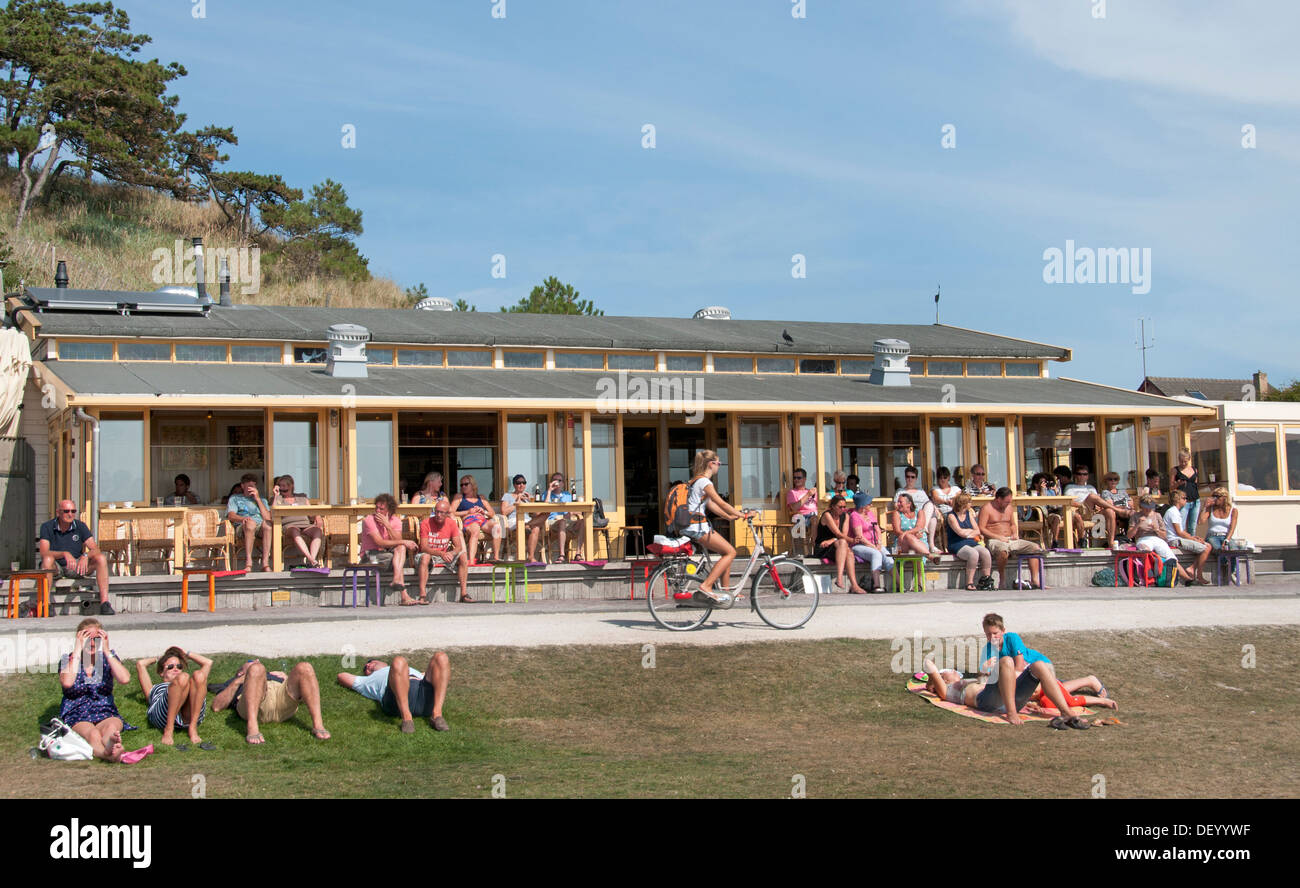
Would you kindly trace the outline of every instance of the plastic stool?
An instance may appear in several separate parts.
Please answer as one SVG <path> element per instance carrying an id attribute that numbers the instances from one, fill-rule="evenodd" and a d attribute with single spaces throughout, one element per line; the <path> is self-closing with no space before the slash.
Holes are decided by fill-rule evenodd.
<path id="1" fill-rule="evenodd" d="M 905 593 L 905 580 L 906 566 L 910 563 L 913 568 L 914 591 L 925 592 L 926 576 L 926 557 L 921 555 L 907 554 L 893 556 L 895 564 L 895 593 Z"/>
<path id="2" fill-rule="evenodd" d="M 382 565 L 366 563 L 349 563 L 342 571 L 342 590 L 341 607 L 346 597 L 349 575 L 352 581 L 352 608 L 357 607 L 357 583 L 359 574 L 366 574 L 365 587 L 365 598 L 366 606 L 370 607 L 370 578 L 373 577 L 374 583 L 376 606 L 382 606 L 381 577 Z"/>
<path id="3" fill-rule="evenodd" d="M 8 574 L 9 590 L 7 617 L 11 619 L 18 618 L 19 614 L 19 605 L 20 579 L 31 579 L 35 582 L 36 604 L 36 617 L 49 617 L 49 605 L 52 571 L 42 570 L 36 570 L 24 571 L 20 570 Z"/>
<path id="4" fill-rule="evenodd" d="M 244 575 L 248 571 L 244 569 L 236 570 L 224 570 L 212 568 L 193 568 L 187 567 L 182 569 L 181 613 L 188 613 L 188 583 L 191 575 L 206 575 L 208 588 L 208 612 L 215 612 L 215 580 L 220 577 Z"/>
<path id="5" fill-rule="evenodd" d="M 1116 550 L 1114 554 L 1113 572 L 1114 576 L 1113 586 L 1117 587 L 1120 576 L 1124 574 L 1128 588 L 1137 585 L 1136 576 L 1136 568 L 1141 566 L 1143 574 L 1142 586 L 1155 586 L 1162 568 L 1159 557 L 1154 552 L 1138 550 Z"/>
<path id="6" fill-rule="evenodd" d="M 497 573 L 498 569 L 504 570 L 505 603 L 518 602 L 515 595 L 516 581 L 516 571 L 522 569 L 523 573 L 524 603 L 528 602 L 527 577 L 528 561 L 500 561 L 492 563 L 492 603 L 496 603 Z"/>
<path id="7" fill-rule="evenodd" d="M 1016 556 L 1016 579 L 1015 584 L 1017 589 L 1020 588 L 1022 568 L 1025 562 L 1034 560 L 1038 561 L 1039 569 L 1040 588 L 1046 589 L 1046 566 L 1044 554 L 1020 554 Z"/>
<path id="8" fill-rule="evenodd" d="M 1252 553 L 1245 550 L 1224 550 L 1220 549 L 1216 562 L 1216 585 L 1222 585 L 1225 565 L 1231 569 L 1231 584 L 1240 586 L 1239 564 L 1245 563 L 1246 580 L 1247 584 L 1253 583 L 1250 557 Z"/>

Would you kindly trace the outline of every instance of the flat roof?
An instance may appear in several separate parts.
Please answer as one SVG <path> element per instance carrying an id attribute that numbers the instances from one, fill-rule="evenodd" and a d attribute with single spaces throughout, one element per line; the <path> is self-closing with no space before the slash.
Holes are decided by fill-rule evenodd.
<path id="1" fill-rule="evenodd" d="M 445 408 L 472 409 L 530 408 L 595 409 L 618 397 L 618 372 L 370 366 L 368 378 L 354 379 L 330 376 L 323 365 L 199 364 L 159 362 L 101 362 L 55 361 L 44 363 L 45 371 L 61 380 L 82 404 L 130 402 L 149 407 L 257 406 L 257 398 L 305 406 L 344 406 L 343 398 L 354 398 L 359 408 L 378 403 L 397 409 Z M 661 397 L 699 399 L 708 410 L 742 409 L 746 406 L 784 405 L 783 409 L 827 408 L 866 412 L 999 412 L 1015 412 L 1024 408 L 1060 413 L 1064 407 L 1085 414 L 1100 412 L 1195 414 L 1203 411 L 1178 400 L 1069 379 L 968 377 L 952 378 L 913 377 L 909 387 L 889 387 L 871 384 L 865 376 L 743 374 L 665 374 L 637 372 L 626 379 L 675 380 L 691 385 L 691 393 L 669 391 Z"/>
<path id="2" fill-rule="evenodd" d="M 233 308 L 213 307 L 207 316 L 131 316 L 63 311 L 25 312 L 39 319 L 39 336 L 140 337 L 154 339 L 238 339 L 325 342 L 329 325 L 344 323 L 359 324 L 369 330 L 375 345 L 411 344 L 480 347 L 546 347 L 659 351 L 708 351 L 781 354 L 871 355 L 875 340 L 893 338 L 908 341 L 915 356 L 1070 360 L 1070 349 L 952 326 L 768 320 L 709 320 L 685 318 L 597 316 L 479 312 L 268 306 L 240 306 Z M 782 337 L 788 332 L 792 345 Z"/>

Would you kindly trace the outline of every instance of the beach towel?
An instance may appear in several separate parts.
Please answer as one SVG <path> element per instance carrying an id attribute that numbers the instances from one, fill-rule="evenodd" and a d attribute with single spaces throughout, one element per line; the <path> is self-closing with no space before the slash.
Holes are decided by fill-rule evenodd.
<path id="1" fill-rule="evenodd" d="M 907 680 L 907 690 L 936 706 L 962 716 L 979 720 L 987 723 L 1002 724 L 1009 724 L 1001 714 L 983 712 L 964 705 L 950 703 L 937 697 L 925 689 L 925 681 L 912 676 Z M 1050 721 L 1050 717 L 1027 713 L 1023 708 L 1019 713 L 1024 721 Z M 1093 714 L 1085 708 L 1084 714 L 1089 715 Z"/>

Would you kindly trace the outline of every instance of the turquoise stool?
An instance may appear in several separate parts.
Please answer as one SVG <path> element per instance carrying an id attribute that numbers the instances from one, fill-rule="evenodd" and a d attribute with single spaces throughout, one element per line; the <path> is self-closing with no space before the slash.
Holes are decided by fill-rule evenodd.
<path id="1" fill-rule="evenodd" d="M 913 578 L 916 591 L 925 593 L 926 575 L 926 556 L 911 554 L 893 556 L 895 564 L 895 575 L 894 580 L 895 592 L 901 594 L 905 592 L 905 580 L 906 566 L 910 563 L 913 569 Z"/>
<path id="2" fill-rule="evenodd" d="M 504 573 L 504 603 L 518 602 L 515 593 L 515 580 L 516 570 L 522 569 L 523 573 L 524 603 L 528 602 L 528 582 L 527 571 L 529 562 L 523 561 L 498 561 L 492 563 L 492 603 L 496 603 L 497 572 L 500 568 Z"/>

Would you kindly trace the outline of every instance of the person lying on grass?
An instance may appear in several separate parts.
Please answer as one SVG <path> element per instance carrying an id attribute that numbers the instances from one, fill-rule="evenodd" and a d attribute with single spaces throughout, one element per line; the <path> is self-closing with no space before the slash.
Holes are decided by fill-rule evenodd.
<path id="1" fill-rule="evenodd" d="M 426 673 L 410 668 L 407 658 L 400 655 L 394 657 L 391 667 L 382 660 L 370 659 L 364 664 L 364 674 L 359 676 L 344 672 L 338 674 L 337 679 L 340 684 L 378 702 L 386 715 L 401 718 L 400 729 L 402 733 L 414 733 L 414 718 L 416 714 L 429 719 L 430 726 L 437 731 L 449 731 L 449 725 L 441 713 L 448 686 L 450 667 L 447 655 L 440 651 L 431 656 Z"/>
<path id="2" fill-rule="evenodd" d="M 263 722 L 286 722 L 295 715 L 300 704 L 305 702 L 312 722 L 311 735 L 320 740 L 328 740 L 332 735 L 323 725 L 320 688 L 313 666 L 305 661 L 297 662 L 289 672 L 269 671 L 260 660 L 254 659 L 244 663 L 232 679 L 211 689 L 215 692 L 213 711 L 218 712 L 234 705 L 239 716 L 246 721 L 246 742 L 255 746 L 266 742 L 259 725 Z"/>
<path id="3" fill-rule="evenodd" d="M 160 742 L 165 745 L 174 745 L 174 731 L 177 727 L 186 729 L 192 743 L 206 749 L 214 748 L 209 744 L 205 745 L 198 731 L 206 712 L 207 679 L 213 662 L 202 655 L 173 646 L 168 648 L 160 658 L 151 657 L 137 660 L 135 666 L 148 707 L 147 716 L 149 724 L 162 732 Z M 161 681 L 155 686 L 149 676 L 148 667 L 156 663 Z M 184 671 L 189 659 L 200 666 L 192 675 Z"/>
<path id="4" fill-rule="evenodd" d="M 959 671 L 948 669 L 940 670 L 932 659 L 926 659 L 923 664 L 926 671 L 926 689 L 937 697 L 951 703 L 973 707 L 976 699 L 986 686 L 983 678 L 965 678 Z M 1059 683 L 1066 702 L 1075 707 L 1092 706 L 1114 709 L 1118 708 L 1117 702 L 1110 698 L 1105 688 L 1096 677 L 1091 675 L 1083 678 L 1067 680 Z M 1044 700 L 1044 692 L 1040 684 L 1026 705 L 1028 713 L 1049 716 L 1058 716 L 1061 712 L 1052 705 L 1050 699 Z M 1081 690 L 1095 691 L 1095 694 L 1076 694 Z"/>
<path id="5" fill-rule="evenodd" d="M 982 626 L 987 641 L 981 647 L 980 664 L 985 686 L 976 696 L 974 708 L 986 712 L 1002 712 L 1009 723 L 1017 726 L 1023 723 L 1018 713 L 1041 683 L 1045 694 L 1060 712 L 1065 726 L 1084 730 L 1089 726 L 1080 716 L 1081 710 L 1067 704 L 1051 662 L 1044 655 L 1027 647 L 1016 633 L 1006 633 L 1003 619 L 993 612 L 983 617 Z"/>

